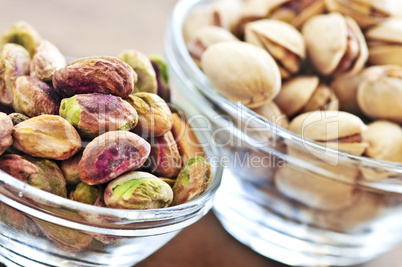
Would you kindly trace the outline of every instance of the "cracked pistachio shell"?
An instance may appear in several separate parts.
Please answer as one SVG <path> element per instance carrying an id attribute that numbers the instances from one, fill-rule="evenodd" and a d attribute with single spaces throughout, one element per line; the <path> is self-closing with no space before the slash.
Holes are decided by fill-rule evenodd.
<path id="1" fill-rule="evenodd" d="M 322 176 L 316 173 L 306 171 L 289 164 L 286 167 L 278 169 L 275 175 L 275 184 L 278 190 L 283 194 L 288 197 L 298 201 L 312 208 L 323 210 L 338 210 L 350 206 L 358 200 L 361 195 L 361 191 L 350 185 L 330 179 L 329 177 Z M 356 171 L 346 172 L 341 168 L 327 164 L 326 163 L 325 169 L 331 172 L 337 173 L 341 173 L 352 180 L 356 179 L 358 172 Z"/>
<path id="2" fill-rule="evenodd" d="M 202 157 L 197 157 L 195 158 L 191 158 L 184 166 L 180 172 L 177 177 L 174 185 L 172 189 L 174 194 L 172 205 L 178 205 L 189 201 L 196 198 L 199 195 L 206 190 L 212 179 L 211 164 Z"/>
<path id="3" fill-rule="evenodd" d="M 367 30 L 365 34 L 369 49 L 369 63 L 373 65 L 397 65 L 402 66 L 402 18 L 389 18 Z"/>
<path id="4" fill-rule="evenodd" d="M 151 136 L 161 136 L 168 132 L 172 127 L 173 121 L 172 114 L 168 105 L 162 98 L 157 95 L 152 93 L 141 92 L 131 95 L 125 99 L 137 111 L 138 115 L 138 124 L 134 130 L 134 131 L 142 136 L 148 137 Z"/>
<path id="5" fill-rule="evenodd" d="M 23 114 L 29 117 L 34 117 L 44 114 L 59 115 L 59 108 L 61 99 L 59 97 L 51 86 L 37 78 L 30 76 L 22 76 L 17 78 L 14 85 L 13 90 L 13 106 L 15 111 Z"/>
<path id="6" fill-rule="evenodd" d="M 128 96 L 133 92 L 135 83 L 137 82 L 137 75 L 129 65 L 116 57 L 104 56 L 98 57 L 88 57 L 79 59 L 69 64 L 65 67 L 55 72 L 52 79 L 55 90 L 64 98 L 73 96 L 77 94 L 99 93 L 119 96 L 123 98 Z"/>
<path id="7" fill-rule="evenodd" d="M 80 159 L 81 161 L 82 154 L 80 151 L 73 156 L 65 160 L 63 160 L 59 162 L 59 167 L 61 170 L 66 180 L 66 183 L 69 184 L 75 185 L 81 182 L 79 175 L 79 170 L 78 166 Z"/>
<path id="8" fill-rule="evenodd" d="M 238 101 L 250 108 L 256 108 L 273 99 L 279 92 L 281 85 L 281 79 L 279 69 L 273 58 L 264 50 L 251 44 L 240 42 L 223 42 L 212 45 L 203 53 L 202 60 L 202 69 L 215 89 L 224 96 L 233 101 Z"/>
<path id="9" fill-rule="evenodd" d="M 8 114 L 8 115 L 12 121 L 12 122 L 14 126 L 30 118 L 20 113 L 10 113 L 12 114 Z"/>
<path id="10" fill-rule="evenodd" d="M 98 200 L 101 196 L 102 191 L 100 187 L 101 186 L 88 185 L 82 182 L 78 184 L 77 185 L 74 190 L 70 192 L 69 198 L 72 200 L 91 205 L 94 205 Z"/>
<path id="11" fill-rule="evenodd" d="M 54 72 L 66 66 L 66 62 L 65 58 L 54 44 L 46 40 L 42 40 L 38 47 L 37 46 L 37 51 L 31 61 L 30 68 L 30 75 L 38 78 L 39 79 L 47 81 L 51 81 L 53 76 Z"/>
<path id="12" fill-rule="evenodd" d="M 150 55 L 149 57 L 156 74 L 157 84 L 157 94 L 168 103 L 171 102 L 170 99 L 169 75 L 168 70 L 168 66 L 165 60 L 159 55 Z"/>
<path id="13" fill-rule="evenodd" d="M 367 127 L 359 117 L 349 113 L 341 111 L 331 111 L 317 111 L 304 113 L 294 118 L 290 123 L 288 129 L 304 138 L 316 141 L 326 146 L 356 155 L 362 155 L 368 144 L 363 141 L 361 135 L 362 133 Z"/>
<path id="14" fill-rule="evenodd" d="M 13 123 L 11 119 L 7 114 L 0 112 L 0 155 L 1 155 L 12 145 L 13 141 L 12 135 Z"/>
<path id="15" fill-rule="evenodd" d="M 15 43 L 20 45 L 24 47 L 29 53 L 31 57 L 33 57 L 40 42 L 41 38 L 36 30 L 30 25 L 23 21 L 19 21 L 4 33 L 0 40 L 0 47 L 8 43 Z"/>
<path id="16" fill-rule="evenodd" d="M 149 171 L 157 176 L 160 176 L 168 178 L 176 177 L 180 171 L 182 167 L 182 160 L 175 140 L 171 130 L 164 135 L 153 139 L 151 145 L 151 151 L 146 163 L 144 165 L 148 167 Z"/>
<path id="17" fill-rule="evenodd" d="M 22 46 L 15 44 L 5 44 L 0 51 L 0 104 L 8 106 L 12 106 L 13 97 L 12 94 L 13 85 L 18 76 L 29 75 L 29 69 L 30 59 L 29 54 Z"/>
<path id="18" fill-rule="evenodd" d="M 367 129 L 363 133 L 363 140 L 369 144 L 365 152 L 365 155 L 371 158 L 402 163 L 402 130 L 401 126 L 395 123 L 383 120 L 379 120 L 369 124 Z"/>
<path id="19" fill-rule="evenodd" d="M 157 91 L 157 85 L 156 74 L 149 57 L 142 53 L 136 50 L 127 50 L 120 53 L 119 58 L 133 68 L 139 78 L 135 84 L 133 93 L 139 92 L 143 92 L 156 93 Z"/>
<path id="20" fill-rule="evenodd" d="M 81 94 L 68 98 L 66 98 L 61 101 L 59 113 L 61 117 L 65 118 L 69 122 L 78 129 L 81 134 L 86 137 L 95 137 L 102 133 L 109 131 L 122 130 L 131 130 L 137 125 L 138 119 L 138 115 L 135 109 L 126 101 L 119 97 L 111 95 L 92 93 L 94 94 Z"/>
<path id="21" fill-rule="evenodd" d="M 149 173 L 144 172 L 134 171 L 135 172 L 130 172 L 121 176 L 109 183 L 105 190 L 104 199 L 107 206 L 111 208 L 128 209 L 152 209 L 165 208 L 172 202 L 173 196 L 173 191 L 169 185 L 157 177 Z"/>
<path id="22" fill-rule="evenodd" d="M 376 24 L 391 16 L 392 16 L 393 11 L 391 10 L 395 9 L 394 4 L 392 0 L 325 0 L 327 9 L 331 12 L 338 12 L 351 17 L 358 23 L 360 27 L 365 28 Z"/>
<path id="23" fill-rule="evenodd" d="M 387 66 L 375 66 L 367 68 L 364 73 L 366 78 L 359 84 L 357 92 L 357 101 L 360 108 L 365 115 L 374 119 L 382 119 L 394 121 L 402 124 L 402 106 L 400 100 L 402 96 L 402 67 L 389 65 Z"/>
<path id="24" fill-rule="evenodd" d="M 150 152 L 150 144 L 141 137 L 129 131 L 110 131 L 93 139 L 85 148 L 81 159 L 79 163 L 79 175 L 81 180 L 85 183 L 91 185 L 102 184 L 111 180 L 128 171 L 134 170 L 142 166 L 148 157 Z"/>
<path id="25" fill-rule="evenodd" d="M 14 141 L 13 146 L 17 149 L 32 156 L 37 157 L 59 160 L 63 160 L 69 158 L 79 151 L 81 147 L 81 139 L 74 127 L 67 121 L 61 117 L 56 115 L 39 115 L 41 116 L 34 117 L 20 123 L 13 128 L 13 133 L 12 133 Z"/>
<path id="26" fill-rule="evenodd" d="M 0 160 L 0 169 L 14 177 L 34 187 L 65 198 L 66 196 L 66 182 L 62 173 L 56 163 L 50 160 L 31 157 L 26 155 L 22 156 L 14 154 L 9 154 L 1 157 Z"/>
<path id="27" fill-rule="evenodd" d="M 252 22 L 247 24 L 245 28 L 245 41 L 267 50 L 276 61 L 280 70 L 282 78 L 288 78 L 299 71 L 300 65 L 300 61 L 304 59 L 306 55 L 304 39 L 300 32 L 295 28 L 289 24 L 278 20 L 269 19 L 265 19 Z"/>
<path id="28" fill-rule="evenodd" d="M 363 35 L 359 27 L 353 19 L 345 17 L 338 13 L 329 13 L 331 14 L 318 15 L 308 20 L 303 26 L 302 31 L 306 44 L 309 57 L 315 67 L 321 74 L 326 75 L 337 73 L 356 73 L 362 69 L 368 58 L 368 49 Z"/>
<path id="29" fill-rule="evenodd" d="M 285 113 L 283 113 L 281 109 L 273 102 L 268 102 L 263 105 L 255 109 L 253 109 L 253 111 L 269 120 L 270 121 L 279 126 L 286 129 L 288 126 L 289 121 Z"/>

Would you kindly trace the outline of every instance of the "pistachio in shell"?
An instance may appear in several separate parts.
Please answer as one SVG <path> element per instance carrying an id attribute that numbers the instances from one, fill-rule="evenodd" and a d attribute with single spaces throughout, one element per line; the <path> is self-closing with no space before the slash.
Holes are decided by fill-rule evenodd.
<path id="1" fill-rule="evenodd" d="M 34 117 L 20 123 L 13 128 L 13 133 L 12 133 L 14 141 L 13 146 L 20 151 L 21 151 L 35 157 L 45 158 L 59 160 L 63 160 L 71 157 L 81 149 L 81 139 L 78 133 L 70 123 L 61 117 L 56 115 L 39 115 L 41 116 Z"/>
<path id="2" fill-rule="evenodd" d="M 133 68 L 138 77 L 138 79 L 135 84 L 133 93 L 142 92 L 157 93 L 157 85 L 156 74 L 151 62 L 148 56 L 139 51 L 135 50 L 125 50 L 117 57 L 126 63 Z"/>
<path id="3" fill-rule="evenodd" d="M 59 97 L 51 86 L 39 79 L 31 76 L 22 76 L 17 78 L 14 85 L 13 90 L 13 106 L 15 111 L 23 114 L 29 117 L 34 117 L 44 114 L 59 115 L 59 108 L 61 99 Z"/>
<path id="4" fill-rule="evenodd" d="M 8 115 L 12 121 L 12 122 L 14 126 L 28 119 L 29 119 L 29 117 L 25 115 L 20 113 L 14 113 L 16 112 L 12 113 L 8 114 Z"/>
<path id="5" fill-rule="evenodd" d="M 175 183 L 172 189 L 174 194 L 172 205 L 178 205 L 189 201 L 196 198 L 200 194 L 205 191 L 212 179 L 211 164 L 202 157 L 196 157 L 188 160 L 188 161 L 177 176 Z"/>
<path id="6" fill-rule="evenodd" d="M 20 45 L 24 47 L 29 53 L 31 57 L 33 57 L 39 44 L 40 44 L 41 38 L 37 31 L 31 25 L 24 21 L 19 21 L 4 33 L 0 40 L 0 47 L 8 43 L 15 43 Z"/>
<path id="7" fill-rule="evenodd" d="M 125 99 L 137 111 L 138 115 L 138 124 L 134 130 L 134 131 L 142 136 L 146 137 L 153 136 L 161 136 L 168 132 L 172 127 L 173 120 L 171 111 L 166 102 L 162 98 L 155 94 L 151 93 L 144 92 L 140 92 L 132 95 Z"/>
<path id="8" fill-rule="evenodd" d="M 150 144 L 141 137 L 129 131 L 110 131 L 93 139 L 85 148 L 81 159 L 79 163 L 79 175 L 81 180 L 85 183 L 91 185 L 102 184 L 116 178 L 122 174 L 128 171 L 137 169 L 143 165 L 148 157 L 150 152 Z"/>
<path id="9" fill-rule="evenodd" d="M 30 57 L 28 51 L 21 46 L 16 44 L 5 44 L 0 51 L 0 104 L 8 106 L 12 106 L 13 98 L 12 93 L 13 85 L 18 76 L 29 75 L 29 71 Z"/>
<path id="10" fill-rule="evenodd" d="M 306 50 L 303 37 L 299 31 L 289 24 L 278 20 L 270 19 L 264 19 L 253 22 L 247 24 L 245 28 L 245 41 L 255 45 L 264 49 L 275 59 L 280 71 L 282 79 L 288 79 L 299 71 L 301 61 L 305 59 L 306 55 Z"/>
<path id="11" fill-rule="evenodd" d="M 100 186 L 90 185 L 88 185 L 82 182 L 80 182 L 75 188 L 74 190 L 70 192 L 69 198 L 72 200 L 91 205 L 95 205 L 95 204 L 99 199 L 103 193 L 103 191 Z"/>
<path id="12" fill-rule="evenodd" d="M 166 61 L 159 55 L 154 54 L 149 56 L 156 75 L 157 83 L 157 94 L 164 100 L 168 103 L 171 102 L 170 99 L 169 75 L 168 71 L 168 67 Z"/>
<path id="13" fill-rule="evenodd" d="M 0 135 L 0 155 L 1 155 L 12 145 L 13 141 L 12 135 L 13 123 L 11 119 L 7 114 L 0 112 L 0 130 L 1 128 Z"/>
<path id="14" fill-rule="evenodd" d="M 280 92 L 274 100 L 280 109 L 289 117 L 293 117 L 306 112 L 318 110 L 338 110 L 339 107 L 336 95 L 334 93 L 331 88 L 320 82 L 319 76 L 297 76 L 285 82 L 282 87 Z"/>
<path id="15" fill-rule="evenodd" d="M 14 154 L 9 154 L 7 155 L 3 155 L 0 159 L 0 169 L 14 177 L 34 187 L 65 198 L 67 193 L 66 188 L 66 182 L 62 173 L 56 163 L 50 160 L 31 157 L 27 155 L 22 156 Z"/>
<path id="16" fill-rule="evenodd" d="M 146 163 L 144 165 L 149 169 L 151 173 L 155 174 L 156 176 L 160 176 L 168 178 L 176 177 L 180 171 L 182 167 L 182 160 L 175 140 L 171 131 L 169 131 L 162 136 L 154 138 L 151 143 L 151 151 Z"/>
<path id="17" fill-rule="evenodd" d="M 35 54 L 31 61 L 30 68 L 30 75 L 42 80 L 47 81 L 51 81 L 53 76 L 54 72 L 66 66 L 66 60 L 59 50 L 55 45 L 50 42 L 46 40 L 42 40 L 39 45 Z"/>
<path id="18" fill-rule="evenodd" d="M 75 185 L 81 182 L 79 175 L 79 170 L 78 165 L 80 161 L 82 156 L 82 152 L 78 152 L 73 156 L 67 159 L 60 161 L 58 165 L 62 172 L 65 178 L 67 184 L 74 185 Z"/>
<path id="19" fill-rule="evenodd" d="M 55 72 L 52 79 L 55 91 L 64 98 L 71 97 L 77 94 L 84 94 L 95 93 L 110 94 L 124 98 L 131 94 L 134 90 L 134 86 L 137 81 L 137 75 L 129 65 L 116 57 L 104 56 L 98 57 L 88 57 L 79 59 L 69 64 L 65 67 Z"/>
<path id="20" fill-rule="evenodd" d="M 125 174 L 117 178 L 109 183 L 105 190 L 104 196 L 104 200 L 107 206 L 111 208 L 128 209 L 150 209 L 165 208 L 172 202 L 173 196 L 173 191 L 169 185 L 157 177 L 149 173 L 137 171 L 133 171 Z"/>
<path id="21" fill-rule="evenodd" d="M 332 13 L 328 14 L 314 16 L 305 23 L 302 30 L 310 60 L 319 73 L 326 75 L 344 73 L 349 73 L 353 74 L 359 72 L 364 66 L 368 58 L 368 49 L 363 35 L 359 27 L 353 19 L 345 17 L 338 13 Z"/>
<path id="22" fill-rule="evenodd" d="M 233 101 L 238 101 L 250 108 L 256 108 L 273 99 L 279 92 L 281 85 L 281 79 L 279 69 L 273 58 L 263 49 L 247 43 L 239 42 L 221 42 L 211 46 L 202 54 L 202 69 L 215 89 L 224 96 Z"/>
<path id="23" fill-rule="evenodd" d="M 268 102 L 261 106 L 252 110 L 275 124 L 281 127 L 286 129 L 288 127 L 289 121 L 287 116 L 278 106 L 275 102 L 271 101 L 272 102 Z"/>
<path id="24" fill-rule="evenodd" d="M 131 130 L 137 125 L 138 117 L 136 110 L 127 102 L 121 98 L 116 96 L 103 94 L 94 93 L 92 94 L 81 94 L 68 98 L 66 98 L 61 101 L 59 114 L 77 128 L 81 135 L 92 138 L 107 131 L 124 130 Z"/>

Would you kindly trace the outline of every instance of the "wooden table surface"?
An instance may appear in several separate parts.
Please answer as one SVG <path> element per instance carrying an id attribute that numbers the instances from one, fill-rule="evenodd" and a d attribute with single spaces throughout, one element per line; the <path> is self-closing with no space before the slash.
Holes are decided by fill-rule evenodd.
<path id="1" fill-rule="evenodd" d="M 42 37 L 56 44 L 64 54 L 78 57 L 96 55 L 116 55 L 124 49 L 134 48 L 146 53 L 163 53 L 163 37 L 167 24 L 168 18 L 176 0 L 122 0 L 118 1 L 102 0 L 82 0 L 78 1 L 64 0 L 55 1 L 35 0 L 0 0 L 1 11 L 0 34 L 18 20 L 25 20 L 30 23 L 38 30 Z M 177 267 L 188 266 L 196 267 L 207 266 L 248 266 L 257 267 L 261 266 L 278 267 L 283 265 L 261 256 L 238 242 L 224 230 L 212 212 L 209 212 L 204 218 L 180 232 L 176 237 L 158 251 L 143 261 L 136 265 L 140 267 L 153 266 L 173 266 Z M 359 267 L 397 267 L 402 266 L 402 244 L 401 246 L 373 261 Z"/>

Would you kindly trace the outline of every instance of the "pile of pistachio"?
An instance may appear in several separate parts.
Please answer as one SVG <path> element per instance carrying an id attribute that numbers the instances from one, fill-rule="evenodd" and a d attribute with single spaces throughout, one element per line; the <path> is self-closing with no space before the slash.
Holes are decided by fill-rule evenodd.
<path id="1" fill-rule="evenodd" d="M 306 138 L 354 155 L 363 155 L 375 159 L 402 163 L 402 20 L 398 1 L 356 0 L 222 0 L 210 2 L 191 11 L 186 19 L 183 29 L 183 36 L 191 56 L 204 72 L 215 89 L 229 99 L 240 102 L 275 123 Z M 337 124 L 338 128 L 327 128 L 330 123 Z"/>
<path id="2" fill-rule="evenodd" d="M 148 56 L 136 50 L 123 51 L 118 57 L 106 56 L 97 56 L 78 59 L 67 65 L 65 58 L 53 44 L 41 38 L 35 29 L 25 22 L 17 22 L 0 38 L 0 111 L 0 133 L 0 170 L 35 187 L 60 196 L 88 204 L 119 209 L 148 209 L 161 208 L 184 203 L 195 198 L 206 189 L 211 180 L 211 167 L 194 133 L 180 112 L 172 113 L 167 103 L 169 99 L 167 64 L 158 56 Z"/>

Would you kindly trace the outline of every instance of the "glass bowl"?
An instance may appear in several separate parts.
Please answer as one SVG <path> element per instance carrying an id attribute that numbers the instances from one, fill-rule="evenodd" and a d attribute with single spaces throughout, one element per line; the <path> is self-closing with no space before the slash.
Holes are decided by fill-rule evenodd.
<path id="1" fill-rule="evenodd" d="M 220 184 L 222 175 L 222 166 L 211 163 L 213 177 L 208 189 L 195 199 L 184 204 L 161 209 L 139 210 L 129 210 L 115 209 L 92 206 L 59 197 L 26 184 L 0 171 L 0 262 L 10 266 L 132 266 L 157 250 L 171 239 L 182 229 L 192 224 L 204 216 L 212 207 L 215 194 Z M 219 150 L 210 141 L 210 134 L 195 129 L 204 127 L 202 121 L 194 119 L 191 123 L 199 140 L 203 146 L 208 159 L 212 161 L 220 158 Z"/>
<path id="2" fill-rule="evenodd" d="M 188 52 L 182 36 L 182 29 L 186 17 L 192 9 L 207 4 L 212 1 L 200 0 L 180 0 L 173 10 L 165 40 L 165 51 L 174 85 L 173 102 L 189 104 L 192 113 L 211 121 L 212 136 L 222 151 L 223 156 L 221 162 L 225 169 L 221 188 L 217 195 L 214 211 L 225 229 L 238 240 L 260 254 L 289 265 L 300 266 L 344 266 L 366 262 L 389 250 L 402 241 L 402 165 L 399 164 L 350 155 L 304 139 L 276 125 L 240 104 L 226 99 L 215 90 L 206 77 L 193 61 Z"/>

